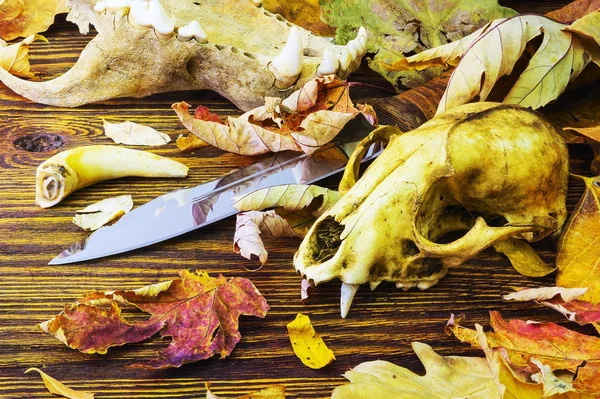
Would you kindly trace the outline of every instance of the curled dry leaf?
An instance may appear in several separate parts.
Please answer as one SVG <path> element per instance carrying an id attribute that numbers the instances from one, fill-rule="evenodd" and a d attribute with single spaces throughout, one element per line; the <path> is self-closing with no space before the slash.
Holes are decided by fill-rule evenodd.
<path id="1" fill-rule="evenodd" d="M 30 368 L 24 372 L 28 373 L 31 371 L 35 371 L 39 373 L 43 380 L 44 384 L 50 393 L 71 399 L 94 399 L 94 394 L 89 392 L 77 391 L 70 388 L 64 385 L 64 384 L 50 376 L 48 374 L 37 368 Z"/>
<path id="2" fill-rule="evenodd" d="M 585 288 L 572 288 L 550 287 L 542 287 L 540 288 L 524 289 L 503 296 L 503 300 L 524 301 L 542 301 L 554 298 L 559 295 L 563 302 L 570 302 L 583 295 L 589 289 Z"/>
<path id="3" fill-rule="evenodd" d="M 145 363 L 133 365 L 148 368 L 178 367 L 184 364 L 208 358 L 218 353 L 222 359 L 231 353 L 241 338 L 238 328 L 238 320 L 241 315 L 265 316 L 269 308 L 264 298 L 249 279 L 240 278 L 210 277 L 207 273 L 183 270 L 179 273 L 181 278 L 127 291 L 92 292 L 86 294 L 74 304 L 66 306 L 63 312 L 38 326 L 45 332 L 52 335 L 71 348 L 86 353 L 106 353 L 108 348 L 145 340 L 159 332 L 161 336 L 173 338 L 168 347 L 160 352 L 158 357 Z M 129 322 L 121 314 L 121 306 L 133 306 L 150 315 L 148 320 Z"/>
<path id="4" fill-rule="evenodd" d="M 287 324 L 288 334 L 295 354 L 301 360 L 303 364 L 313 369 L 319 369 L 326 366 L 336 359 L 332 351 L 328 348 L 320 335 L 316 333 L 309 317 L 299 312 L 294 321 Z"/>
<path id="5" fill-rule="evenodd" d="M 304 278 L 301 281 L 301 301 L 304 305 L 305 304 L 311 296 L 314 290 L 314 283 L 311 282 Z"/>
<path id="6" fill-rule="evenodd" d="M 203 111 L 203 117 L 193 117 L 188 113 L 189 105 L 183 102 L 173 104 L 173 108 L 186 128 L 200 139 L 223 150 L 244 155 L 253 155 L 290 150 L 311 154 L 325 144 L 333 140 L 347 123 L 363 112 L 353 105 L 349 96 L 349 85 L 339 80 L 333 74 L 319 78 L 314 78 L 281 102 L 273 103 L 270 99 L 266 99 L 266 105 L 249 111 L 237 118 L 228 117 L 225 125 L 219 118 L 209 117 L 210 113 Z M 373 111 L 369 108 L 364 111 L 366 120 L 373 119 Z"/>
<path id="7" fill-rule="evenodd" d="M 500 398 L 500 393 L 493 376 L 489 369 L 485 358 L 474 357 L 440 356 L 429 346 L 423 343 L 413 342 L 412 347 L 422 363 L 426 372 L 424 376 L 420 376 L 407 369 L 388 362 L 378 360 L 363 363 L 343 374 L 351 383 L 336 388 L 332 395 L 332 399 L 363 399 L 384 398 L 405 399 L 458 398 L 483 399 Z"/>
<path id="8" fill-rule="evenodd" d="M 73 223 L 83 229 L 88 231 L 92 231 L 96 230 L 115 219 L 130 211 L 133 207 L 133 203 L 131 195 L 123 195 L 117 197 L 105 199 L 88 206 L 81 210 L 76 211 L 76 214 L 73 219 Z"/>
<path id="9" fill-rule="evenodd" d="M 396 63 L 391 69 L 395 70 L 412 69 L 423 69 L 433 65 L 449 65 L 456 66 L 437 110 L 438 114 L 444 111 L 466 103 L 477 97 L 484 102 L 499 78 L 510 73 L 525 50 L 527 43 L 538 36 L 543 35 L 542 43 L 504 99 L 505 103 L 516 104 L 537 109 L 556 99 L 565 89 L 568 83 L 577 77 L 591 60 L 600 66 L 597 44 L 582 39 L 583 34 L 574 34 L 565 30 L 566 26 L 545 17 L 532 15 L 526 15 L 505 19 L 498 19 L 461 40 L 428 50 Z M 600 24 L 600 12 L 595 12 L 586 16 L 585 26 Z M 593 36 L 594 32 L 586 31 Z"/>
<path id="10" fill-rule="evenodd" d="M 199 148 L 205 147 L 209 145 L 209 144 L 192 134 L 186 135 L 181 135 L 176 139 L 176 144 L 179 149 L 183 151 L 190 151 Z"/>
<path id="11" fill-rule="evenodd" d="M 29 45 L 37 40 L 48 42 L 42 35 L 31 35 L 20 42 L 8 45 L 0 38 L 0 67 L 6 70 L 13 75 L 27 78 L 31 78 L 35 76 L 30 70 L 29 55 Z"/>
<path id="12" fill-rule="evenodd" d="M 600 9 L 600 0 L 576 0 L 559 9 L 546 14 L 546 16 L 558 22 L 566 24 L 571 24 L 576 20 L 596 10 Z"/>
<path id="13" fill-rule="evenodd" d="M 116 143 L 131 145 L 158 146 L 168 144 L 171 140 L 169 136 L 150 127 L 128 121 L 121 123 L 111 123 L 104 120 L 103 122 L 106 136 L 110 138 Z"/>
<path id="14" fill-rule="evenodd" d="M 541 277 L 549 274 L 556 270 L 556 268 L 549 265 L 542 260 L 529 243 L 523 240 L 512 238 L 506 240 L 497 242 L 493 244 L 494 250 L 507 256 L 513 267 L 522 275 L 530 277 Z"/>
<path id="15" fill-rule="evenodd" d="M 579 299 L 590 302 L 594 305 L 600 303 L 600 269 L 598 265 L 600 261 L 600 246 L 595 242 L 600 232 L 600 177 L 591 178 L 579 176 L 586 184 L 586 190 L 564 228 L 558 244 L 556 262 L 558 269 L 556 280 L 556 286 L 571 288 L 586 287 L 590 289 Z"/>
<path id="16" fill-rule="evenodd" d="M 285 392 L 286 388 L 282 385 L 275 385 L 262 389 L 259 391 L 249 393 L 249 394 L 237 397 L 234 399 L 285 399 Z M 206 399 L 223 399 L 225 398 L 216 395 L 211 392 L 209 383 L 205 383 L 207 391 Z"/>
<path id="17" fill-rule="evenodd" d="M 5 0 L 0 2 L 0 37 L 5 40 L 9 41 L 19 37 L 25 37 L 46 31 L 53 22 L 56 14 L 66 11 L 64 0 Z"/>
<path id="18" fill-rule="evenodd" d="M 591 395 L 600 395 L 600 338 L 578 333 L 553 323 L 537 323 L 518 320 L 505 321 L 498 312 L 492 311 L 490 315 L 490 323 L 494 331 L 485 334 L 489 347 L 494 351 L 501 351 L 512 366 L 530 373 L 536 373 L 540 370 L 533 360 L 541 362 L 554 370 L 567 370 L 575 375 L 573 382 L 573 388 L 579 392 Z M 453 334 L 461 341 L 470 343 L 473 347 L 481 347 L 480 341 L 477 331 L 465 328 L 460 326 L 460 318 L 456 319 L 452 316 L 446 328 L 447 333 Z"/>
<path id="19" fill-rule="evenodd" d="M 321 20 L 321 10 L 319 4 L 319 0 L 262 0 L 262 7 L 273 13 L 282 15 L 285 19 L 314 33 L 321 36 L 333 36 L 335 33 L 335 28 L 329 26 Z"/>
<path id="20" fill-rule="evenodd" d="M 369 65 L 372 69 L 381 74 L 397 88 L 416 87 L 440 73 L 441 69 L 426 71 L 403 71 L 399 72 L 389 71 L 386 65 L 393 64 L 404 58 L 405 53 L 418 52 L 456 40 L 471 33 L 491 20 L 517 15 L 513 10 L 499 6 L 497 0 L 471 0 L 431 1 L 426 2 L 411 0 L 377 0 L 373 1 L 357 0 L 336 0 L 325 2 L 321 1 L 322 19 L 330 25 L 337 27 L 336 42 L 345 44 L 361 25 L 369 30 L 367 45 L 367 52 L 376 53 Z"/>

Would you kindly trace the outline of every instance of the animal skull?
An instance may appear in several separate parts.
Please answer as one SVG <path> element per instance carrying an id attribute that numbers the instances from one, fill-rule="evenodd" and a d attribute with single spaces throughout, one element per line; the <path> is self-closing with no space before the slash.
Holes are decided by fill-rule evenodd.
<path id="1" fill-rule="evenodd" d="M 356 38 L 344 46 L 333 45 L 330 39 L 316 36 L 257 6 L 250 0 L 67 0 L 70 11 L 68 19 L 78 24 L 84 34 L 92 23 L 99 33 L 85 48 L 76 64 L 65 74 L 51 81 L 37 82 L 21 80 L 0 68 L 0 80 L 15 92 L 39 103 L 68 107 L 119 97 L 141 97 L 161 92 L 208 89 L 218 92 L 244 110 L 252 109 L 264 103 L 264 97 L 286 97 L 316 75 L 336 74 L 343 79 L 359 66 L 366 49 L 367 34 L 364 28 L 360 29 Z"/>
<path id="2" fill-rule="evenodd" d="M 568 156 L 566 145 L 550 124 L 536 113 L 517 106 L 493 103 L 474 103 L 455 108 L 436 117 L 415 130 L 404 134 L 391 127 L 382 127 L 372 133 L 353 154 L 340 185 L 340 191 L 344 196 L 315 222 L 295 255 L 294 264 L 297 271 L 316 284 L 338 278 L 342 281 L 342 318 L 346 315 L 359 284 L 370 283 L 372 290 L 382 281 L 395 282 L 398 288 L 429 288 L 445 275 L 449 267 L 459 265 L 495 242 L 512 237 L 535 241 L 559 230 L 566 218 L 566 193 L 568 173 Z M 385 150 L 356 182 L 359 162 L 372 141 L 389 141 Z M 441 237 L 456 231 L 469 231 L 461 237 L 449 243 L 438 243 Z"/>

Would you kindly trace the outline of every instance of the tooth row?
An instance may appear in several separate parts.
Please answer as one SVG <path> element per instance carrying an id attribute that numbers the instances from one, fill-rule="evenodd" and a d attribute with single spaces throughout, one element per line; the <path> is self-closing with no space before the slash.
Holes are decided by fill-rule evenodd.
<path id="1" fill-rule="evenodd" d="M 321 76 L 329 74 L 337 73 L 339 77 L 344 77 L 351 67 L 357 67 L 366 51 L 367 35 L 366 29 L 364 27 L 360 27 L 356 38 L 348 42 L 342 49 L 339 55 L 335 56 L 331 51 L 324 51 L 323 60 L 317 70 L 317 75 Z"/>
<path id="2" fill-rule="evenodd" d="M 396 288 L 400 288 L 404 290 L 405 291 L 410 290 L 408 289 L 416 287 L 421 290 L 425 290 L 429 288 L 438 283 L 439 279 L 434 279 L 436 280 L 425 280 L 417 282 L 397 282 L 396 284 Z"/>

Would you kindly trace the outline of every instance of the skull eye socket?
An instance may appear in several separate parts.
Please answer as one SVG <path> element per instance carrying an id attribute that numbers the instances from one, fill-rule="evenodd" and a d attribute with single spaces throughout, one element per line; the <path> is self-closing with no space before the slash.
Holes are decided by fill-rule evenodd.
<path id="1" fill-rule="evenodd" d="M 318 262 L 323 262 L 330 259 L 334 256 L 341 244 L 341 234 L 344 230 L 344 226 L 335 220 L 333 216 L 328 216 L 320 223 L 316 230 L 316 245 L 314 246 L 313 259 Z"/>

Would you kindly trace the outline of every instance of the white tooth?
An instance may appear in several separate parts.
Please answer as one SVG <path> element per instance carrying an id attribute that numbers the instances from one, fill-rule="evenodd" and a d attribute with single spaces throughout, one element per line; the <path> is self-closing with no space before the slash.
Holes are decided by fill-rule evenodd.
<path id="1" fill-rule="evenodd" d="M 350 284 L 342 283 L 341 290 L 341 302 L 340 300 L 341 318 L 345 318 L 347 315 L 351 306 L 353 299 L 360 285 L 356 284 Z"/>
<path id="2" fill-rule="evenodd" d="M 403 288 L 404 286 L 405 285 L 401 282 L 397 282 L 396 284 L 396 288 Z"/>
<path id="3" fill-rule="evenodd" d="M 416 283 L 410 282 L 397 282 L 396 284 L 396 288 L 402 288 L 403 291 L 407 291 L 412 288 L 416 286 Z"/>
<path id="4" fill-rule="evenodd" d="M 296 27 L 291 27 L 289 35 L 286 44 L 280 54 L 275 57 L 270 64 L 269 68 L 276 78 L 278 84 L 277 86 L 281 88 L 286 88 L 292 85 L 302 71 L 303 63 L 303 55 L 304 49 L 301 35 L 299 31 Z"/>
<path id="5" fill-rule="evenodd" d="M 437 280 L 425 281 L 421 281 L 417 283 L 417 287 L 421 290 L 425 290 L 436 284 L 439 280 L 435 279 Z"/>
<path id="6" fill-rule="evenodd" d="M 350 52 L 347 47 L 344 47 L 341 52 L 340 56 L 337 58 L 339 58 L 340 68 L 341 71 L 345 71 L 349 69 L 348 68 L 352 60 L 352 58 Z"/>
<path id="7" fill-rule="evenodd" d="M 372 282 L 368 283 L 370 284 L 370 290 L 373 291 L 380 285 L 382 281 L 374 281 L 376 282 Z"/>
<path id="8" fill-rule="evenodd" d="M 254 5 L 255 6 L 257 7 L 261 7 L 262 3 L 262 0 L 252 0 L 252 1 Z"/>
<path id="9" fill-rule="evenodd" d="M 207 34 L 201 26 L 195 19 L 186 25 L 178 29 L 178 37 L 182 40 L 189 40 L 194 37 L 198 42 L 203 43 L 208 42 Z"/>
<path id="10" fill-rule="evenodd" d="M 317 70 L 317 75 L 322 76 L 336 73 L 339 67 L 339 61 L 337 57 L 330 50 L 326 50 L 323 55 L 323 59 Z"/>
<path id="11" fill-rule="evenodd" d="M 352 60 L 355 60 L 361 53 L 361 46 L 359 42 L 355 39 L 347 43 L 346 47 L 349 51 L 351 55 Z"/>
<path id="12" fill-rule="evenodd" d="M 159 0 L 134 0 L 131 4 L 130 15 L 133 23 L 142 26 L 154 28 L 158 33 L 165 35 L 173 34 L 175 27 L 174 19 L 170 18 L 167 12 L 161 4 Z"/>
<path id="13" fill-rule="evenodd" d="M 106 10 L 118 12 L 119 10 L 124 9 L 128 10 L 133 0 L 101 0 L 94 6 L 94 10 L 98 13 L 102 12 Z"/>

